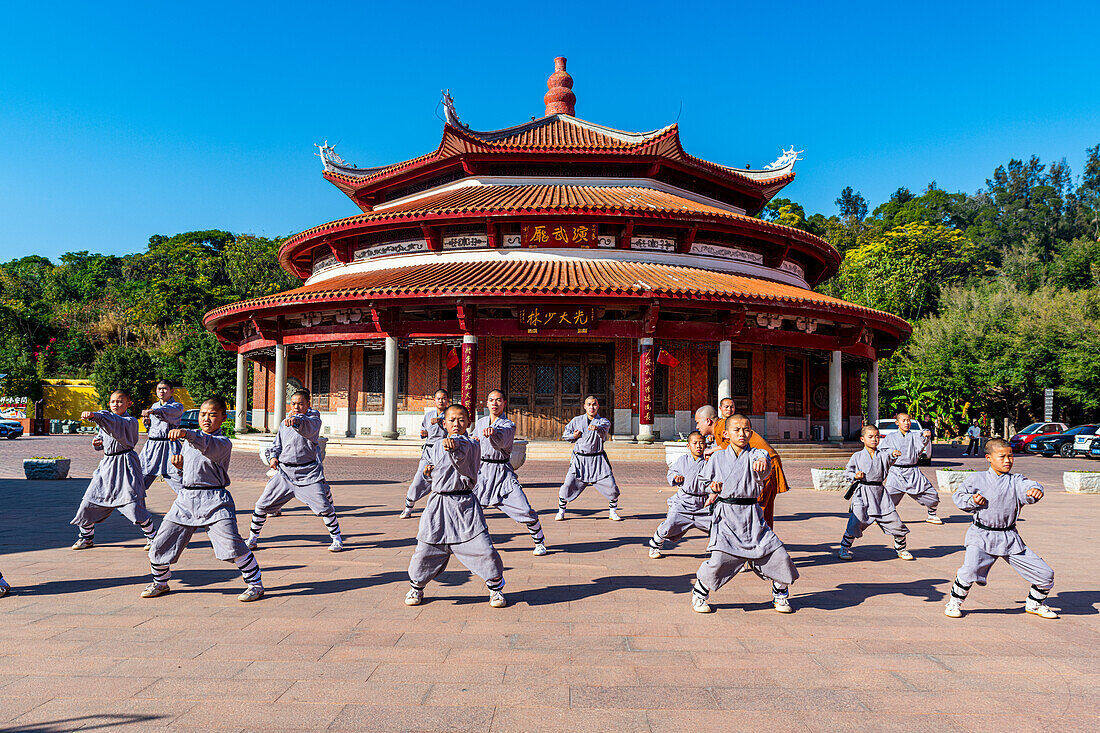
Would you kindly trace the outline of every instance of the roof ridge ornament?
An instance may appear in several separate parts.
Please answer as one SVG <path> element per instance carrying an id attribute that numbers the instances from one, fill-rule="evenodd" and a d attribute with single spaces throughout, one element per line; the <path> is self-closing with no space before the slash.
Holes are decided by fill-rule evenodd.
<path id="1" fill-rule="evenodd" d="M 555 71 L 547 80 L 548 92 L 544 95 L 545 111 L 545 116 L 550 116 L 556 114 L 566 114 L 575 117 L 575 108 L 576 96 L 572 91 L 573 79 L 566 69 L 567 57 L 555 57 Z"/>
<path id="2" fill-rule="evenodd" d="M 346 163 L 335 151 L 335 145 L 329 146 L 327 138 L 322 145 L 314 144 L 314 147 L 318 148 L 319 152 L 314 154 L 322 159 L 323 167 L 323 171 L 332 172 L 340 172 L 336 167 L 351 168 L 355 168 Z"/>
<path id="3" fill-rule="evenodd" d="M 798 157 L 804 150 L 795 151 L 793 144 L 789 149 L 785 150 L 781 149 L 781 156 L 772 163 L 768 165 L 764 166 L 762 170 L 776 170 L 788 167 L 793 167 L 794 162 L 803 159 Z"/>
<path id="4" fill-rule="evenodd" d="M 460 129 L 469 129 L 468 126 L 462 123 L 459 118 L 454 103 L 453 99 L 448 90 L 442 90 L 442 102 L 447 124 Z"/>

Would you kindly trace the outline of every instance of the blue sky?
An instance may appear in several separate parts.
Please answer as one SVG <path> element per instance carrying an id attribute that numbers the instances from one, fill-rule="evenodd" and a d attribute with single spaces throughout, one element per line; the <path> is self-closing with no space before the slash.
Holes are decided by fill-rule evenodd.
<path id="1" fill-rule="evenodd" d="M 0 34 L 0 259 L 81 250 L 119 254 L 143 250 L 150 235 L 212 228 L 269 236 L 289 234 L 357 211 L 346 197 L 322 179 L 313 144 L 328 139 L 353 165 L 372 166 L 403 160 L 435 149 L 441 132 L 439 90 L 450 88 L 464 122 L 476 129 L 495 129 L 542 115 L 545 84 L 556 55 L 568 56 L 579 117 L 622 129 L 649 130 L 679 119 L 684 146 L 695 155 L 725 164 L 763 166 L 791 144 L 805 150 L 796 181 L 783 192 L 813 212 L 834 213 L 837 192 L 851 184 L 875 206 L 901 184 L 920 191 L 933 179 L 946 190 L 975 191 L 998 165 L 1014 157 L 1066 158 L 1077 176 L 1087 147 L 1100 142 L 1100 85 L 1094 32 L 1100 25 L 1100 4 L 931 3 L 891 4 L 825 3 L 492 3 L 139 3 L 56 3 L 43 12 L 30 3 L 6 7 Z"/>

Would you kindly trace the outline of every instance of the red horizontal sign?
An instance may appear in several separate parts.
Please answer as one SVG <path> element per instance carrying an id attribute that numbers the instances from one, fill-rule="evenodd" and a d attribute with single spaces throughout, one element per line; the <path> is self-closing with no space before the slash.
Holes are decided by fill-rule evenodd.
<path id="1" fill-rule="evenodd" d="M 549 223 L 545 224 L 522 224 L 521 229 L 521 242 L 522 246 L 536 247 L 541 246 L 596 246 L 598 239 L 597 227 L 593 224 L 559 223 Z"/>
<path id="2" fill-rule="evenodd" d="M 557 330 L 572 330 L 580 332 L 586 332 L 596 324 L 596 308 L 584 306 L 560 307 L 525 306 L 518 309 L 519 325 L 529 332 L 536 332 L 540 329 Z"/>

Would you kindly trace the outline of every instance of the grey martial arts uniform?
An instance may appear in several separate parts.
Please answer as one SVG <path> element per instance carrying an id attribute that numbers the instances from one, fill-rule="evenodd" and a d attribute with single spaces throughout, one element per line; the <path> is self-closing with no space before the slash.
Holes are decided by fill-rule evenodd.
<path id="1" fill-rule="evenodd" d="M 415 475 L 408 489 L 405 504 L 407 509 L 411 509 L 415 502 L 427 495 L 431 491 L 430 482 L 423 474 L 424 469 L 429 463 L 429 457 L 433 448 L 439 441 L 447 436 L 447 432 L 443 422 L 443 413 L 433 408 L 426 412 L 422 422 L 422 430 L 428 432 L 423 445 L 421 458 Z M 433 418 L 437 423 L 432 424 Z"/>
<path id="2" fill-rule="evenodd" d="M 1022 506 L 1038 501 L 1025 495 L 1030 488 L 1042 488 L 1040 484 L 1019 474 L 1010 473 L 1001 475 L 990 469 L 969 477 L 953 495 L 954 502 L 960 509 L 973 514 L 973 523 L 965 535 L 965 560 L 956 577 L 968 588 L 973 582 L 985 586 L 989 570 L 998 558 L 1002 558 L 1036 589 L 1042 592 L 1041 602 L 1054 583 L 1053 569 L 1026 545 L 1014 527 Z M 988 502 L 982 508 L 975 505 L 972 498 L 977 492 Z"/>
<path id="3" fill-rule="evenodd" d="M 895 460 L 891 452 L 879 449 L 872 455 L 866 450 L 860 450 L 849 459 L 845 469 L 845 479 L 855 482 L 855 473 L 863 471 L 864 475 L 852 496 L 849 519 L 842 544 L 850 548 L 851 541 L 862 536 L 864 530 L 876 522 L 883 532 L 894 537 L 896 542 L 900 539 L 900 545 L 895 549 L 905 549 L 904 539 L 909 530 L 900 518 L 893 502 L 883 486 Z"/>
<path id="4" fill-rule="evenodd" d="M 339 529 L 329 487 L 324 476 L 323 465 L 320 459 L 319 439 L 322 423 L 319 412 L 309 409 L 305 414 L 291 415 L 295 421 L 293 426 L 281 424 L 271 446 L 265 454 L 269 462 L 273 458 L 278 460 L 276 474 L 268 482 L 254 509 L 251 531 L 258 535 L 267 515 L 277 512 L 292 498 L 296 498 L 308 506 L 316 514 L 324 519 L 331 535 L 339 536 Z"/>
<path id="5" fill-rule="evenodd" d="M 660 550 L 666 540 L 678 540 L 693 528 L 709 534 L 712 522 L 709 508 L 703 507 L 708 494 L 707 486 L 699 481 L 699 475 L 708 460 L 702 457 L 697 459 L 689 453 L 678 457 L 667 471 L 667 480 L 670 486 L 678 486 L 678 491 L 667 500 L 669 510 L 665 519 L 659 526 L 649 544 L 651 548 Z M 674 482 L 677 476 L 684 477 L 680 483 Z"/>
<path id="6" fill-rule="evenodd" d="M 230 483 L 228 468 L 232 453 L 232 442 L 219 432 L 211 434 L 200 431 L 186 430 L 181 453 L 183 460 L 183 484 L 152 542 L 149 556 L 154 568 L 154 576 L 159 581 L 168 580 L 163 571 L 158 578 L 157 566 L 165 567 L 177 561 L 197 529 L 205 528 L 217 559 L 231 562 L 251 554 L 237 528 L 235 503 L 227 488 Z"/>
<path id="7" fill-rule="evenodd" d="M 477 442 L 465 436 L 454 436 L 455 448 L 451 451 L 444 450 L 442 440 L 433 445 L 428 457 L 428 464 L 433 466 L 430 483 L 431 491 L 420 521 L 416 547 L 408 571 L 412 586 L 421 589 L 445 569 L 452 554 L 466 567 L 496 589 L 503 586 L 503 563 L 490 538 L 482 509 L 473 489 L 477 482 L 481 449 Z"/>
<path id="8" fill-rule="evenodd" d="M 703 596 L 720 588 L 737 574 L 748 560 L 763 575 L 781 587 L 791 583 L 800 576 L 783 544 L 765 521 L 758 501 L 765 480 L 771 473 L 771 460 L 766 450 L 747 448 L 737 455 L 732 444 L 725 449 L 713 453 L 699 473 L 698 482 L 707 487 L 715 480 L 723 485 L 718 498 L 712 505 L 714 509 L 707 550 L 712 554 L 700 567 L 696 575 Z M 752 463 L 762 459 L 765 463 L 764 471 L 757 473 L 752 470 Z"/>
<path id="9" fill-rule="evenodd" d="M 103 458 L 95 470 L 72 524 L 80 528 L 82 537 L 92 537 L 94 524 L 102 522 L 115 510 L 140 527 L 151 530 L 146 535 L 151 536 L 152 516 L 146 507 L 145 483 L 140 462 L 134 448 L 138 439 L 138 421 L 128 414 L 118 415 L 106 410 L 91 413 L 90 421 L 99 426 L 98 437 L 102 442 Z"/>
<path id="10" fill-rule="evenodd" d="M 599 416 L 589 419 L 585 413 L 572 419 L 565 428 L 562 434 L 561 440 L 575 443 L 568 472 L 559 492 L 559 506 L 563 507 L 565 502 L 574 501 L 583 491 L 590 484 L 613 503 L 619 497 L 619 490 L 613 474 L 611 465 L 604 451 L 604 445 L 608 438 L 612 423 L 607 419 Z M 573 437 L 575 431 L 580 431 L 580 437 Z"/>
<path id="11" fill-rule="evenodd" d="M 931 442 L 931 438 L 923 436 L 923 431 L 911 430 L 903 435 L 900 429 L 883 437 L 878 448 L 879 452 L 892 453 L 895 449 L 901 453 L 889 472 L 885 481 L 885 489 L 896 508 L 906 493 L 920 504 L 926 507 L 930 513 L 934 513 L 940 500 L 936 489 L 917 466 L 920 454 Z"/>
<path id="12" fill-rule="evenodd" d="M 147 440 L 140 454 L 140 460 L 146 491 L 159 475 L 163 477 L 173 491 L 177 492 L 182 484 L 182 477 L 180 471 L 170 464 L 170 458 L 175 455 L 179 455 L 180 447 L 178 441 L 168 441 L 167 434 L 170 430 L 178 427 L 185 408 L 178 402 L 174 400 L 166 403 L 161 401 L 153 405 L 150 410 Z"/>
<path id="13" fill-rule="evenodd" d="M 516 428 L 514 422 L 503 416 L 494 419 L 488 416 L 477 419 L 472 432 L 473 436 L 480 446 L 481 463 L 474 491 L 481 507 L 498 507 L 510 518 L 527 526 L 536 542 L 543 541 L 538 515 L 531 505 L 523 490 L 516 474 L 509 461 L 513 446 Z M 485 437 L 484 430 L 493 427 L 493 434 Z"/>

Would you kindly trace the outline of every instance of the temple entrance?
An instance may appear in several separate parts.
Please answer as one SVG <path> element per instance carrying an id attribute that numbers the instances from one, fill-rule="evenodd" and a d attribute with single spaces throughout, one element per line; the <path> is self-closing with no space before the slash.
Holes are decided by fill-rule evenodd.
<path id="1" fill-rule="evenodd" d="M 613 380 L 614 346 L 610 344 L 504 344 L 502 356 L 503 387 L 509 396 L 509 414 L 517 426 L 517 436 L 532 439 L 559 439 L 565 426 L 571 418 L 583 412 L 582 400 L 589 394 L 597 396 L 601 403 L 601 414 L 610 418 Z"/>

